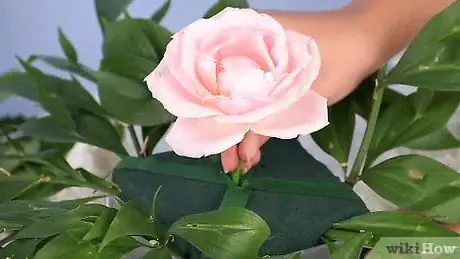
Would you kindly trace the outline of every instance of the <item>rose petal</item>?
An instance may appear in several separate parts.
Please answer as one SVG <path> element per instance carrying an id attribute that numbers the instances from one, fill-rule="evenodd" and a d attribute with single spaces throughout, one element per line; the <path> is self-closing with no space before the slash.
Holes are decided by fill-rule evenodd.
<path id="1" fill-rule="evenodd" d="M 203 98 L 207 98 L 212 95 L 199 81 L 196 74 L 196 68 L 195 64 L 197 55 L 197 44 L 193 42 L 187 42 L 185 39 L 185 34 L 183 33 L 177 36 L 168 44 L 163 61 L 169 70 L 172 76 L 178 81 L 181 86 L 191 94 L 201 99 Z"/>
<path id="2" fill-rule="evenodd" d="M 303 96 L 304 93 L 311 88 L 314 80 L 318 77 L 321 65 L 321 59 L 318 47 L 315 41 L 308 37 L 298 33 L 290 31 L 291 32 L 287 32 L 288 40 L 287 48 L 289 52 L 289 61 L 287 69 L 285 72 L 292 74 L 293 73 L 297 73 L 293 83 L 291 85 L 284 82 L 274 89 L 270 96 L 276 96 L 284 93 L 287 91 L 287 87 L 296 86 L 299 90 L 300 96 Z"/>
<path id="3" fill-rule="evenodd" d="M 164 66 L 163 62 L 161 62 L 154 71 L 149 74 L 145 80 L 149 89 L 152 93 L 152 97 L 156 99 L 172 114 L 179 117 L 192 118 L 196 118 L 222 114 L 218 110 L 206 107 L 202 103 L 197 97 L 189 93 L 171 74 L 168 68 Z"/>
<path id="4" fill-rule="evenodd" d="M 221 124 L 217 122 L 212 118 L 187 119 L 183 118 L 178 118 L 166 138 L 166 142 L 170 145 L 175 153 L 181 156 L 185 156 L 189 157 L 198 158 L 215 154 L 218 154 L 241 142 L 248 130 L 247 125 L 231 125 Z"/>
<path id="5" fill-rule="evenodd" d="M 277 98 L 267 99 L 271 101 L 264 104 L 266 105 L 261 105 L 254 107 L 255 109 L 243 114 L 239 115 L 224 115 L 216 117 L 216 121 L 217 120 L 222 123 L 255 123 L 279 111 L 284 109 L 302 97 L 299 95 L 299 91 L 295 86 L 289 87 L 293 84 L 296 77 L 300 71 L 289 74 L 281 83 L 286 85 L 287 91 L 284 95 L 277 96 Z"/>
<path id="6" fill-rule="evenodd" d="M 224 24 L 229 27 L 239 27 L 247 29 L 266 29 L 272 32 L 273 34 L 284 35 L 284 29 L 281 24 L 269 15 L 257 12 L 251 9 L 241 9 L 228 7 L 223 10 L 214 16 L 209 19 L 220 22 Z"/>
<path id="7" fill-rule="evenodd" d="M 289 108 L 282 111 L 275 115 L 268 117 L 251 127 L 251 131 L 261 135 L 285 139 L 289 139 L 297 137 L 299 135 L 309 134 L 323 128 L 329 124 L 328 119 L 327 100 L 313 91 L 308 91 L 301 99 Z"/>
<path id="8" fill-rule="evenodd" d="M 313 39 L 305 35 L 292 31 L 288 31 L 286 34 L 288 39 L 288 43 L 289 57 L 290 61 L 289 66 L 293 69 L 297 69 L 300 67 L 304 68 L 296 79 L 295 85 L 300 86 L 302 93 L 306 92 L 311 88 L 313 80 L 317 78 L 319 74 L 321 65 L 321 59 L 319 47 Z M 299 54 L 304 53 L 306 54 Z"/>
<path id="9" fill-rule="evenodd" d="M 290 68 L 291 71 L 285 75 L 283 79 L 274 89 L 270 94 L 273 101 L 267 104 L 242 115 L 226 115 L 215 118 L 222 123 L 254 123 L 271 115 L 278 111 L 283 110 L 287 108 L 298 100 L 303 97 L 306 92 L 310 89 L 317 78 L 320 70 L 321 62 L 319 51 L 315 42 L 309 37 L 294 33 L 289 33 L 291 41 L 296 41 L 295 44 L 301 44 L 306 48 L 295 48 L 301 52 L 296 52 L 288 48 L 290 52 L 289 56 L 293 58 L 297 55 L 304 55 L 303 60 L 305 64 L 299 59 L 292 63 L 297 65 L 299 64 L 303 66 L 296 68 Z M 293 43 L 288 43 L 292 46 Z"/>

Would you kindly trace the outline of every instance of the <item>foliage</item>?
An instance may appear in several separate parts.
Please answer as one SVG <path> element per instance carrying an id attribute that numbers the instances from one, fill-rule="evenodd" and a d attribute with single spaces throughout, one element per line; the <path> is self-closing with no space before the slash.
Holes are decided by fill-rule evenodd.
<path id="1" fill-rule="evenodd" d="M 89 68 L 79 62 L 77 49 L 60 28 L 58 38 L 65 57 L 34 55 L 25 59 L 18 57 L 24 71 L 9 71 L 0 76 L 0 101 L 10 95 L 18 95 L 37 103 L 50 114 L 41 118 L 1 118 L 0 123 L 0 226 L 5 237 L 1 242 L 0 258 L 119 258 L 141 246 L 149 249 L 144 258 L 170 258 L 181 255 L 174 242 L 175 237 L 183 238 L 195 246 L 206 256 L 212 258 L 261 258 L 259 248 L 270 237 L 270 230 L 265 221 L 253 212 L 240 207 L 223 207 L 214 211 L 185 216 L 165 230 L 158 226 L 154 203 L 160 191 L 155 196 L 151 212 L 147 213 L 132 202 L 122 203 L 118 209 L 90 202 L 91 198 L 71 201 L 49 202 L 47 198 L 68 187 L 87 187 L 115 197 L 120 193 L 116 185 L 80 168 L 72 168 L 66 161 L 66 154 L 76 142 L 87 143 L 115 153 L 122 157 L 129 155 L 122 143 L 123 134 L 117 129 L 121 125 L 133 134 L 135 126 L 142 129 L 141 140 L 134 134 L 130 135 L 135 144 L 137 156 L 148 156 L 174 119 L 157 101 L 151 98 L 142 79 L 161 61 L 172 33 L 160 24 L 172 3 L 168 0 L 147 19 L 132 18 L 126 10 L 132 1 L 113 1 L 95 0 L 96 11 L 104 38 L 102 48 L 103 58 L 98 69 Z M 328 241 L 346 240 L 342 249 L 328 243 L 333 249 L 332 258 L 358 258 L 364 247 L 372 248 L 379 238 L 389 236 L 457 236 L 455 232 L 445 227 L 446 224 L 459 224 L 460 180 L 458 172 L 432 159 L 418 155 L 400 156 L 375 164 L 376 159 L 385 152 L 401 146 L 422 150 L 435 150 L 459 148 L 460 142 L 445 126 L 457 108 L 460 101 L 459 52 L 460 2 L 457 1 L 431 21 L 413 42 L 398 63 L 388 74 L 384 67 L 364 81 L 357 91 L 330 109 L 330 126 L 313 134 L 314 141 L 341 164 L 346 182 L 353 185 L 361 180 L 383 197 L 409 212 L 385 212 L 371 213 L 336 223 L 324 236 Z M 349 158 L 356 115 L 367 121 L 367 128 L 356 160 L 352 162 Z M 220 0 L 207 11 L 204 17 L 210 17 L 227 6 L 248 7 L 247 1 Z M 33 64 L 38 60 L 70 74 L 68 79 L 44 73 Z M 409 84 L 420 88 L 414 93 L 406 97 L 388 88 L 392 84 Z M 97 84 L 100 102 L 96 101 L 79 82 L 81 77 Z M 270 258 L 288 258 L 292 256 L 275 256 Z M 301 258 L 299 253 L 291 258 Z"/>

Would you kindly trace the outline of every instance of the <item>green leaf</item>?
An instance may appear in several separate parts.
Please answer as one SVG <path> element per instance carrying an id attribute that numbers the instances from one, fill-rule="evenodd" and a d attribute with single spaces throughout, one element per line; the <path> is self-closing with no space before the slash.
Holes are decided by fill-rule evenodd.
<path id="1" fill-rule="evenodd" d="M 329 110 L 329 120 L 330 124 L 320 131 L 315 132 L 311 135 L 317 144 L 326 152 L 335 158 L 346 172 L 347 171 L 349 154 L 351 147 L 355 125 L 355 110 L 351 99 L 348 98 L 332 106 Z"/>
<path id="2" fill-rule="evenodd" d="M 157 144 L 165 134 L 169 128 L 170 127 L 170 123 L 165 124 L 156 126 L 146 126 L 142 127 L 142 133 L 145 145 L 144 156 L 148 156 L 152 154 L 153 150 Z"/>
<path id="3" fill-rule="evenodd" d="M 152 15 L 151 20 L 156 22 L 159 23 L 163 20 L 166 15 L 168 11 L 171 6 L 172 1 L 170 0 L 166 0 L 160 8 Z"/>
<path id="4" fill-rule="evenodd" d="M 444 128 L 458 107 L 460 99 L 460 94 L 456 92 L 437 92 L 433 93 L 429 90 L 419 89 L 418 91 L 401 101 L 394 103 L 386 110 L 382 112 L 377 122 L 368 157 L 368 164 L 384 152 L 400 146 L 404 146 L 412 141 L 416 140 Z M 423 100 L 423 106 L 419 100 Z"/>
<path id="5" fill-rule="evenodd" d="M 107 259 L 124 258 L 125 255 L 139 246 L 138 243 L 131 238 L 124 238 L 103 250 L 99 252 L 98 249 L 97 243 L 82 240 L 81 238 L 85 233 L 87 229 L 83 228 L 69 231 L 60 235 L 59 235 L 43 246 L 37 253 L 34 259 L 59 259 L 63 258 L 76 259 L 88 258 L 95 259 Z"/>
<path id="6" fill-rule="evenodd" d="M 35 80 L 26 73 L 24 72 L 12 71 L 4 73 L 0 77 L 0 90 L 9 93 L 14 94 L 33 101 L 38 102 L 38 98 L 37 89 L 35 84 Z"/>
<path id="7" fill-rule="evenodd" d="M 13 171 L 20 166 L 22 162 L 20 158 L 14 158 L 14 156 L 27 155 L 35 154 L 40 151 L 41 145 L 40 141 L 36 139 L 32 139 L 27 137 L 21 137 L 23 138 L 13 140 L 16 143 L 7 143 L 3 145 L 0 144 L 0 168 L 9 172 Z M 0 135 L 3 130 L 0 125 Z M 7 157 L 11 155 L 13 157 Z"/>
<path id="8" fill-rule="evenodd" d="M 101 191 L 105 191 L 108 194 L 116 196 L 119 195 L 120 190 L 119 189 L 117 185 L 112 182 L 108 181 L 93 174 L 89 172 L 82 168 L 77 168 L 79 169 L 76 169 L 88 184 L 85 186 L 88 187 L 93 188 Z"/>
<path id="9" fill-rule="evenodd" d="M 456 137 L 446 128 L 441 128 L 443 129 L 438 130 L 427 135 L 409 142 L 404 146 L 412 149 L 423 150 L 438 150 L 458 148 L 460 147 L 460 140 Z"/>
<path id="10" fill-rule="evenodd" d="M 173 121 L 175 117 L 169 113 L 164 109 L 162 104 L 155 99 L 152 98 L 144 100 L 136 100 L 107 89 L 105 88 L 99 88 L 99 94 L 102 107 L 110 113 L 115 118 L 127 124 L 132 124 L 136 125 L 149 126 L 158 125 Z"/>
<path id="11" fill-rule="evenodd" d="M 65 214 L 47 218 L 36 222 L 23 229 L 13 236 L 14 239 L 35 238 L 44 238 L 52 236 L 61 233 L 63 233 L 69 230 L 93 226 L 90 222 L 82 221 L 80 217 L 73 216 L 66 213 Z"/>
<path id="12" fill-rule="evenodd" d="M 123 12 L 131 4 L 133 0 L 94 0 L 96 11 L 97 16 L 102 30 L 104 33 L 104 28 L 106 24 L 116 21 Z"/>
<path id="13" fill-rule="evenodd" d="M 460 11 L 460 2 L 456 1 L 447 8 L 436 16 L 424 27 L 405 52 L 401 59 L 398 63 L 388 75 L 386 80 L 391 84 L 404 84 L 437 90 L 460 90 L 460 45 L 458 44 L 460 36 L 460 17 L 458 14 Z"/>
<path id="14" fill-rule="evenodd" d="M 157 250 L 153 249 L 146 254 L 143 258 L 144 259 L 173 259 L 173 257 L 170 251 L 166 248 L 161 248 L 163 249 Z"/>
<path id="15" fill-rule="evenodd" d="M 348 241 L 362 233 L 348 230 L 343 230 L 331 228 L 325 234 L 324 232 L 324 237 L 326 240 L 333 241 Z M 364 247 L 368 248 L 372 248 L 378 240 L 379 239 L 374 237 L 374 238 L 368 240 L 364 245 Z"/>
<path id="16" fill-rule="evenodd" d="M 365 215 L 354 217 L 339 223 L 334 223 L 334 228 L 355 231 L 355 232 L 364 231 L 372 233 L 379 237 L 424 237 L 428 236 L 433 237 L 454 237 L 458 235 L 451 230 L 448 229 L 442 225 L 438 224 L 427 218 L 417 215 L 407 213 L 383 211 L 365 214 Z"/>
<path id="17" fill-rule="evenodd" d="M 270 231 L 269 227 L 265 221 L 252 211 L 242 208 L 228 207 L 214 211 L 186 216 L 175 222 L 169 230 L 169 233 L 177 235 L 185 239 L 200 250 L 206 257 L 223 259 L 230 258 L 239 258 L 243 259 L 250 258 L 258 258 L 258 253 L 260 248 L 270 235 Z"/>
<path id="18" fill-rule="evenodd" d="M 121 155 L 126 155 L 128 154 L 122 144 L 117 132 L 107 119 L 87 114 L 81 114 L 76 116 L 75 120 L 77 127 L 74 132 L 68 132 L 62 129 L 56 127 L 50 117 L 46 117 L 39 119 L 30 120 L 21 126 L 21 129 L 26 135 L 48 141 L 57 142 L 81 142 L 100 147 L 117 153 Z"/>
<path id="19" fill-rule="evenodd" d="M 34 239 L 23 239 L 25 240 L 20 240 L 13 242 L 9 244 L 5 247 L 4 248 L 0 248 L 0 258 L 4 258 L 9 259 L 7 258 L 16 259 L 28 259 L 33 258 L 33 255 L 38 244 L 40 240 Z"/>
<path id="20" fill-rule="evenodd" d="M 89 198 L 57 202 L 53 202 L 40 200 L 18 200 L 7 202 L 0 204 L 0 220 L 2 220 L 3 224 L 9 224 L 10 226 L 19 225 L 25 227 L 40 220 L 53 216 L 57 216 L 72 210 L 74 210 L 83 204 L 101 197 L 92 197 Z"/>
<path id="21" fill-rule="evenodd" d="M 447 210 L 439 211 L 439 208 L 454 204 L 460 200 L 460 175 L 453 169 L 430 158 L 417 155 L 404 155 L 387 160 L 377 165 L 370 169 L 362 176 L 362 180 L 378 194 L 384 198 L 403 208 L 412 210 L 423 211 L 436 211 L 435 216 L 441 217 L 450 220 L 460 219 L 460 206 L 454 206 Z"/>
<path id="22" fill-rule="evenodd" d="M 60 27 L 58 30 L 59 40 L 61 47 L 68 60 L 69 60 L 76 63 L 77 61 L 78 63 L 78 56 L 76 51 L 73 45 L 64 33 Z"/>
<path id="23" fill-rule="evenodd" d="M 130 84 L 136 83 L 145 87 L 144 78 L 157 66 L 157 62 L 144 57 L 132 55 L 128 53 L 118 53 L 116 56 L 106 57 L 101 61 L 100 68 L 101 71 L 108 71 L 113 74 L 129 79 L 134 80 Z"/>
<path id="24" fill-rule="evenodd" d="M 131 79 L 140 83 L 142 83 L 144 79 L 157 65 L 163 56 L 166 49 L 166 45 L 170 42 L 172 33 L 160 25 L 150 20 L 136 19 L 126 19 L 113 23 L 108 26 L 102 49 L 103 53 L 103 59 L 101 63 L 101 70 L 114 73 Z"/>
<path id="25" fill-rule="evenodd" d="M 227 7 L 242 8 L 249 8 L 249 5 L 247 0 L 220 0 L 214 4 L 206 13 L 203 17 L 205 18 L 209 18 L 213 16 L 221 11 Z"/>
<path id="26" fill-rule="evenodd" d="M 93 82 L 95 81 L 94 77 L 91 75 L 92 69 L 81 64 L 69 61 L 69 60 L 59 57 L 43 55 L 38 55 L 40 56 L 36 56 L 36 58 L 57 69 L 70 72 L 71 73 L 75 74 Z"/>
<path id="27" fill-rule="evenodd" d="M 20 126 L 20 130 L 24 132 L 25 135 L 44 140 L 48 141 L 57 142 L 77 142 L 81 140 L 78 135 L 74 132 L 69 132 L 61 128 L 57 128 L 52 119 L 49 116 L 38 119 L 32 119 L 27 121 Z"/>
<path id="28" fill-rule="evenodd" d="M 82 137 L 83 142 L 97 146 L 114 152 L 120 155 L 129 155 L 121 142 L 118 134 L 115 129 L 112 125 L 107 119 L 87 114 L 82 114 L 76 118 L 77 130 L 78 134 Z"/>
<path id="29" fill-rule="evenodd" d="M 108 89 L 108 90 L 117 92 L 119 94 L 124 95 L 130 98 L 135 99 L 152 99 L 151 95 L 148 90 L 146 85 L 140 82 L 135 81 L 109 72 L 100 71 L 96 71 L 91 74 L 95 79 L 95 80 L 99 87 Z"/>
<path id="30" fill-rule="evenodd" d="M 155 232 L 155 223 L 150 219 L 149 215 L 143 212 L 136 204 L 132 202 L 128 202 L 121 208 L 112 222 L 109 227 L 106 234 L 99 247 L 99 251 L 101 251 L 110 244 L 114 241 L 120 238 L 128 236 L 146 236 L 151 238 L 155 238 L 158 236 Z"/>
<path id="31" fill-rule="evenodd" d="M 345 242 L 344 246 L 332 253 L 331 254 L 331 259 L 355 259 L 360 258 L 364 244 L 370 239 L 372 238 L 372 233 L 362 233 L 357 236 L 346 242 Z"/>
<path id="32" fill-rule="evenodd" d="M 39 176 L 29 175 L 27 176 L 12 176 L 0 177 L 0 202 L 4 202 L 9 201 L 19 196 L 29 189 L 39 184 L 40 178 Z"/>
<path id="33" fill-rule="evenodd" d="M 326 240 L 324 240 L 326 244 L 326 245 L 328 248 L 330 254 L 335 252 L 340 249 L 339 248 L 334 242 L 333 242 Z"/>
<path id="34" fill-rule="evenodd" d="M 90 229 L 82 238 L 83 240 L 87 241 L 104 237 L 108 230 L 111 223 L 115 217 L 118 211 L 117 210 L 113 208 L 108 208 L 105 212 L 104 211 L 95 223 Z"/>
<path id="35" fill-rule="evenodd" d="M 39 100 L 43 107 L 55 116 L 62 117 L 65 110 L 75 107 L 95 113 L 95 114 L 106 115 L 106 113 L 99 105 L 88 91 L 73 77 L 72 80 L 68 80 L 46 74 L 34 67 L 23 61 L 20 61 L 35 81 Z M 61 107 L 61 109 L 57 108 Z"/>
<path id="36" fill-rule="evenodd" d="M 57 89 L 53 87 L 53 82 L 50 77 L 48 77 L 40 71 L 36 69 L 24 62 L 22 62 L 28 73 L 36 80 L 37 84 L 37 88 L 39 101 L 42 107 L 46 110 L 52 115 L 52 119 L 57 126 L 68 130 L 72 130 L 76 126 L 71 113 L 68 108 L 65 102 L 61 97 L 55 90 Z"/>

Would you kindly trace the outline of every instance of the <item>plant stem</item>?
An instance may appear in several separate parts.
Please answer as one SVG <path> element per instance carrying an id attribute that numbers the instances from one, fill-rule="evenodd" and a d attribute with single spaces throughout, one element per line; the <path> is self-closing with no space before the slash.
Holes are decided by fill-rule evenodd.
<path id="1" fill-rule="evenodd" d="M 129 125 L 128 128 L 129 133 L 132 141 L 134 145 L 136 152 L 136 156 L 139 156 L 141 153 L 141 148 L 140 143 L 137 137 L 134 127 L 131 125 Z"/>
<path id="2" fill-rule="evenodd" d="M 363 168 L 365 164 L 369 149 L 373 136 L 375 128 L 379 114 L 383 96 L 386 85 L 383 79 L 386 71 L 386 66 L 380 69 L 378 76 L 375 82 L 375 86 L 373 94 L 373 101 L 369 118 L 367 124 L 366 130 L 360 147 L 358 153 L 357 157 L 348 177 L 347 176 L 346 182 L 352 186 L 354 186 L 359 180 L 360 175 Z"/>
<path id="3" fill-rule="evenodd" d="M 231 177 L 234 183 L 239 186 L 241 183 L 241 178 L 243 174 L 243 168 L 239 167 L 235 170 L 235 171 L 231 173 Z"/>

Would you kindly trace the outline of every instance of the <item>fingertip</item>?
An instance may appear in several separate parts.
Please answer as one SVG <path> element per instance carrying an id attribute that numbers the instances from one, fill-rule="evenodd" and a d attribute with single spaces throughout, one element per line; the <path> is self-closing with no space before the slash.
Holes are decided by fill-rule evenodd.
<path id="1" fill-rule="evenodd" d="M 238 151 L 238 155 L 241 160 L 246 162 L 250 162 L 255 160 L 260 159 L 260 149 L 263 144 L 268 140 L 268 137 L 259 135 L 252 132 L 248 132 L 243 140 L 239 146 Z"/>
<path id="2" fill-rule="evenodd" d="M 239 163 L 239 159 L 236 145 L 224 151 L 221 155 L 221 161 L 223 169 L 225 173 L 231 172 L 237 169 Z"/>

